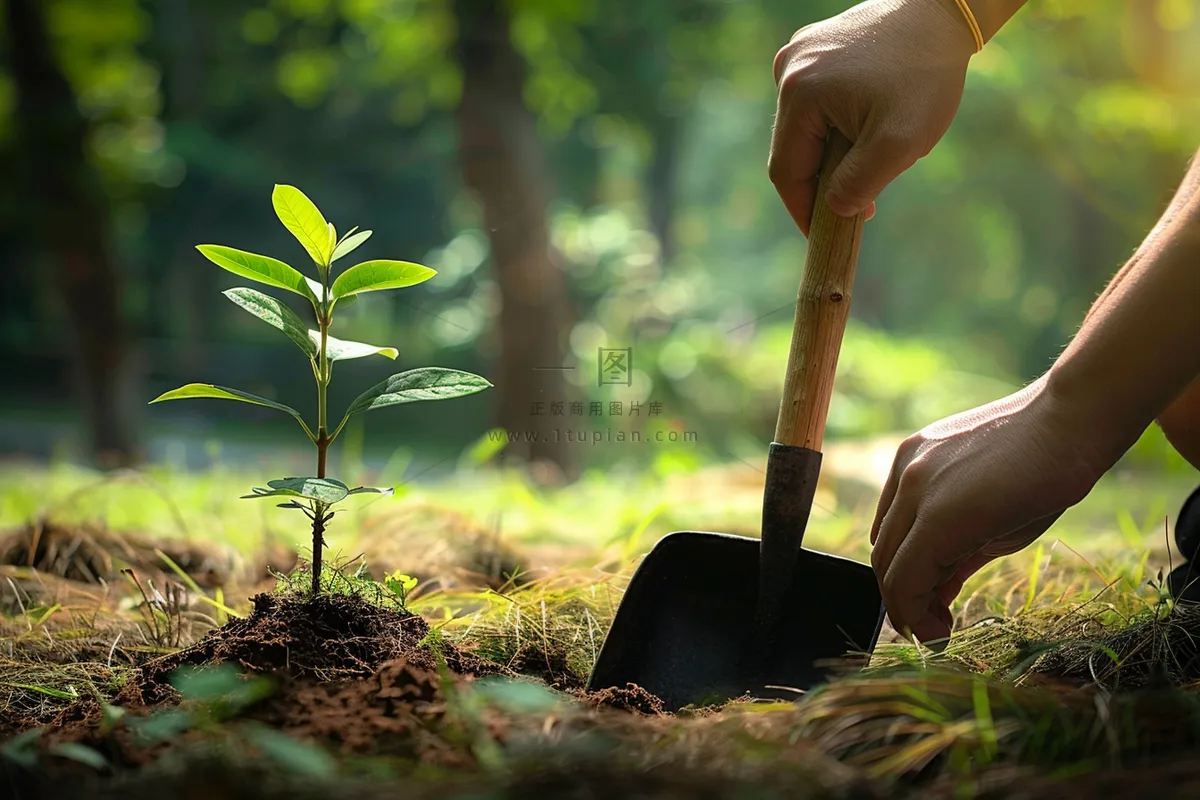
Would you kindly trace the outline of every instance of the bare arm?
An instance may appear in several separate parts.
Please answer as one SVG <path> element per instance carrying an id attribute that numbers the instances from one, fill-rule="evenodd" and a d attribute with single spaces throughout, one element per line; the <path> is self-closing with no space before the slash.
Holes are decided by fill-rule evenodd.
<path id="1" fill-rule="evenodd" d="M 1115 460 L 1153 420 L 1165 414 L 1200 374 L 1200 191 L 1200 167 L 1194 162 L 1175 198 L 1147 239 L 1092 307 L 1075 338 L 1049 371 L 1048 386 L 1086 414 L 1097 429 L 1108 434 L 1097 439 L 1103 461 Z"/>
<path id="2" fill-rule="evenodd" d="M 1171 445 L 1192 465 L 1200 470 L 1200 374 L 1191 383 L 1158 417 L 1158 422 Z M 1109 294 L 1121 286 L 1137 264 L 1172 227 L 1180 213 L 1190 203 L 1200 190 L 1200 152 L 1198 152 L 1171 202 L 1154 228 L 1130 260 L 1107 287 L 1089 312 L 1085 322 L 1099 309 L 1105 307 Z"/>
<path id="3" fill-rule="evenodd" d="M 1200 168 L 1193 166 L 1163 218 L 1095 303 L 1074 339 L 1044 376 L 1011 396 L 938 422 L 907 439 L 898 452 L 872 526 L 873 562 L 892 622 L 926 641 L 948 636 L 952 623 L 949 607 L 966 579 L 989 561 L 1024 548 L 1044 532 L 1064 510 L 1083 499 L 1099 479 L 1157 417 L 1172 442 L 1189 460 L 1200 461 L 1200 264 Z"/>

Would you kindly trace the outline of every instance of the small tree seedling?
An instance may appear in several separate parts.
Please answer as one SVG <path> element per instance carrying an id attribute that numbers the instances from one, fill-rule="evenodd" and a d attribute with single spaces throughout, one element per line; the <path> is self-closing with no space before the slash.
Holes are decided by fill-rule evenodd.
<path id="1" fill-rule="evenodd" d="M 287 335 L 308 357 L 316 385 L 318 406 L 315 432 L 294 408 L 257 395 L 211 384 L 192 383 L 162 394 L 150 403 L 189 398 L 210 398 L 235 400 L 278 410 L 294 417 L 316 449 L 316 468 L 314 477 L 290 477 L 267 481 L 267 487 L 255 487 L 245 498 L 286 498 L 278 507 L 302 511 L 312 522 L 312 593 L 319 593 L 325 530 L 336 505 L 351 495 L 369 493 L 391 495 L 392 488 L 353 487 L 326 475 L 327 452 L 351 417 L 370 410 L 410 402 L 447 399 L 476 393 L 492 386 L 485 378 L 467 372 L 431 366 L 395 374 L 358 396 L 348 407 L 337 426 L 330 429 L 327 416 L 327 392 L 334 362 L 373 355 L 396 359 L 397 349 L 338 339 L 328 334 L 338 302 L 349 303 L 360 293 L 408 287 L 424 282 L 437 274 L 433 269 L 412 262 L 369 259 L 333 276 L 332 264 L 356 249 L 370 237 L 372 231 L 353 228 L 338 239 L 335 229 L 306 195 L 293 186 L 276 185 L 271 198 L 278 218 L 311 256 L 319 280 L 312 280 L 282 261 L 220 245 L 200 245 L 196 248 L 213 263 L 238 276 L 292 292 L 310 301 L 317 327 L 310 329 L 292 309 L 275 298 L 250 288 L 231 288 L 223 294 L 243 309 Z"/>

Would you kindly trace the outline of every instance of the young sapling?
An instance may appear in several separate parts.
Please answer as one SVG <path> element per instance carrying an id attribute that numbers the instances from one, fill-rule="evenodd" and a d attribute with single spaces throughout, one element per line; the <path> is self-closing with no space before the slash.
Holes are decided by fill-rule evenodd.
<path id="1" fill-rule="evenodd" d="M 467 372 L 437 367 L 425 367 L 397 373 L 359 395 L 347 408 L 337 425 L 330 429 L 326 399 L 334 362 L 373 355 L 396 359 L 397 349 L 338 339 L 329 334 L 336 304 L 350 302 L 360 293 L 413 286 L 432 278 L 437 272 L 420 264 L 390 260 L 370 260 L 356 264 L 334 277 L 332 264 L 365 243 L 372 231 L 353 228 L 338 239 L 335 229 L 306 195 L 293 186 L 276 185 L 271 198 L 278 218 L 308 252 L 319 280 L 313 280 L 285 263 L 272 258 L 219 245 L 200 245 L 196 248 L 211 262 L 241 277 L 286 290 L 305 298 L 312 307 L 316 328 L 309 328 L 291 308 L 275 298 L 250 288 L 234 288 L 223 292 L 231 301 L 289 337 L 308 357 L 317 390 L 317 423 L 314 431 L 294 408 L 260 396 L 212 384 L 192 383 L 160 395 L 151 403 L 188 398 L 210 398 L 235 400 L 279 410 L 294 417 L 316 449 L 315 476 L 269 480 L 266 487 L 254 487 L 246 498 L 286 498 L 278 507 L 302 511 L 312 522 L 312 590 L 315 595 L 320 589 L 324 532 L 336 505 L 351 495 L 367 493 L 392 494 L 391 488 L 353 487 L 326 475 L 327 452 L 351 417 L 370 410 L 415 401 L 448 399 L 476 393 L 492 386 L 485 378 Z"/>

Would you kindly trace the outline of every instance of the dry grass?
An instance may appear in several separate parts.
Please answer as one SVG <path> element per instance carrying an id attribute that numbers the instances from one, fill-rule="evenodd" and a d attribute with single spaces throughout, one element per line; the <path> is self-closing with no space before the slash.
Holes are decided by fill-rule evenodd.
<path id="1" fill-rule="evenodd" d="M 1157 588 L 1170 559 L 1155 507 L 1133 531 L 1099 533 L 1090 522 L 984 570 L 970 581 L 955 607 L 957 632 L 941 653 L 914 646 L 889 631 L 865 672 L 843 678 L 793 703 L 734 703 L 712 713 L 658 718 L 598 712 L 557 695 L 553 709 L 506 714 L 501 725 L 505 769 L 517 770 L 524 753 L 581 767 L 586 753 L 607 752 L 614 769 L 648 776 L 658 770 L 684 770 L 751 785 L 769 775 L 792 774 L 816 796 L 887 796 L 893 780 L 939 792 L 984 792 L 1067 769 L 1125 768 L 1193 748 L 1200 739 L 1199 660 L 1200 610 L 1172 607 Z M 548 495 L 517 482 L 434 488 L 351 515 L 357 535 L 330 542 L 378 577 L 397 569 L 422 579 L 410 602 L 444 638 L 563 690 L 576 689 L 590 670 L 636 559 L 662 533 L 681 527 L 753 533 L 760 486 L 749 467 L 730 467 L 662 481 L 632 500 L 595 482 Z M 171 540 L 184 580 L 155 555 L 166 541 L 132 540 L 99 525 L 51 527 L 23 526 L 7 541 L 19 566 L 0 567 L 0 701 L 5 717 L 49 718 L 79 695 L 111 700 L 129 668 L 151 655 L 189 643 L 221 620 L 214 583 L 236 611 L 260 584 L 260 565 L 282 563 L 254 531 L 243 533 L 258 549 L 243 549 L 218 582 L 210 559 L 190 558 Z M 859 557 L 870 508 L 856 506 L 829 480 L 812 526 L 815 544 Z M 1082 509 L 1075 519 L 1102 518 L 1103 511 Z M 134 563 L 140 589 L 120 571 Z"/>

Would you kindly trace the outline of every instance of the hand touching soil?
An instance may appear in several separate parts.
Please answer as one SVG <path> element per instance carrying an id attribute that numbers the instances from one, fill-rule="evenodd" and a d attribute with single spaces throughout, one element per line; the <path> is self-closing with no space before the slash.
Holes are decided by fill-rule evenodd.
<path id="1" fill-rule="evenodd" d="M 900 447 L 878 506 L 871 532 L 872 559 L 892 624 L 902 632 L 907 629 L 924 642 L 948 637 L 951 629 L 950 604 L 967 578 L 993 559 L 1016 552 L 1034 541 L 1069 507 L 1083 499 L 1108 466 L 1089 450 L 1088 430 L 1079 415 L 1047 389 L 1043 379 L 1000 401 L 939 421 L 908 438 Z"/>

